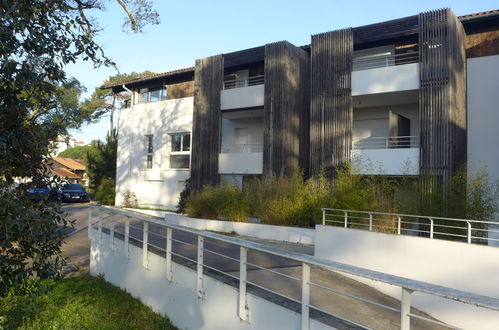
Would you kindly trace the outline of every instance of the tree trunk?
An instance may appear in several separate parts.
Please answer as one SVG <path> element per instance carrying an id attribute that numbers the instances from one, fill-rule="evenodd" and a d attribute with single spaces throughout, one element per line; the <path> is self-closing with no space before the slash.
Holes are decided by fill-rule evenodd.
<path id="1" fill-rule="evenodd" d="M 113 93 L 113 99 L 112 106 L 110 112 L 110 129 L 109 134 L 111 134 L 113 133 L 114 125 L 114 116 L 115 108 L 116 98 L 116 94 Z"/>

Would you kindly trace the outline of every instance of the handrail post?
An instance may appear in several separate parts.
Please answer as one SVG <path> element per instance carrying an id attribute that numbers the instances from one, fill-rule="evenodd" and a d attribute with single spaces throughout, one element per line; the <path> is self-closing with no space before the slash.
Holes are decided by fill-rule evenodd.
<path id="1" fill-rule="evenodd" d="M 92 206 L 89 206 L 88 209 L 88 214 L 87 221 L 88 223 L 87 227 L 88 231 L 88 238 L 92 239 L 91 238 L 92 221 L 93 217 L 92 210 Z"/>
<path id="2" fill-rule="evenodd" d="M 144 221 L 143 224 L 143 257 L 142 255 L 143 267 L 147 269 L 148 269 L 148 222 Z"/>
<path id="3" fill-rule="evenodd" d="M 372 213 L 369 213 L 369 231 L 372 231 L 373 225 L 373 217 Z"/>
<path id="4" fill-rule="evenodd" d="M 433 239 L 434 231 L 434 220 L 431 218 L 429 218 L 430 222 L 430 239 Z"/>
<path id="5" fill-rule="evenodd" d="M 166 238 L 166 276 L 169 281 L 173 281 L 172 266 L 172 228 L 167 227 Z"/>
<path id="6" fill-rule="evenodd" d="M 402 287 L 401 308 L 401 330 L 409 330 L 410 328 L 410 318 L 409 313 L 410 315 L 411 301 L 411 295 L 413 291 Z"/>
<path id="7" fill-rule="evenodd" d="M 401 217 L 399 216 L 397 216 L 397 232 L 399 236 L 401 233 Z"/>
<path id="8" fill-rule="evenodd" d="M 240 271 L 239 286 L 238 313 L 239 318 L 244 321 L 248 321 L 248 311 L 246 297 L 247 273 L 247 248 L 240 246 Z"/>
<path id="9" fill-rule="evenodd" d="M 325 225 L 326 225 L 326 210 L 324 209 L 322 209 L 322 224 Z"/>
<path id="10" fill-rule="evenodd" d="M 102 210 L 99 209 L 98 231 L 99 245 L 102 245 L 103 238 L 102 231 L 103 221 L 103 217 Z"/>
<path id="11" fill-rule="evenodd" d="M 199 298 L 202 299 L 204 298 L 203 285 L 203 251 L 204 239 L 202 236 L 198 236 L 197 253 L 197 293 Z"/>
<path id="12" fill-rule="evenodd" d="M 472 229 L 471 222 L 467 221 L 467 242 L 470 243 L 471 243 Z"/>
<path id="13" fill-rule="evenodd" d="M 348 215 L 347 211 L 344 211 L 344 227 L 347 228 L 348 224 Z"/>
<path id="14" fill-rule="evenodd" d="M 115 251 L 114 236 L 114 225 L 115 227 L 114 219 L 114 215 L 112 212 L 110 215 L 110 250 L 114 252 Z"/>
<path id="15" fill-rule="evenodd" d="M 309 313 L 310 293 L 310 265 L 303 263 L 302 266 L 302 283 L 301 316 L 301 324 L 302 322 L 301 330 L 308 330 L 310 325 Z"/>
<path id="16" fill-rule="evenodd" d="M 125 221 L 125 228 L 124 247 L 124 254 L 126 258 L 129 258 L 129 241 L 130 223 L 128 216 Z"/>

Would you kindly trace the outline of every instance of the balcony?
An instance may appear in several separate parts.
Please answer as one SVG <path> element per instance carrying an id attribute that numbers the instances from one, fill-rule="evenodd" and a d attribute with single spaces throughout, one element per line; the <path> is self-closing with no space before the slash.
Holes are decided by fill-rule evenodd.
<path id="1" fill-rule="evenodd" d="M 400 54 L 393 55 L 391 54 L 356 58 L 353 62 L 352 83 L 352 95 L 359 95 L 401 91 L 419 89 L 419 56 L 417 52 L 412 53 Z"/>
<path id="2" fill-rule="evenodd" d="M 399 136 L 397 137 L 371 137 L 363 139 L 353 139 L 351 157 L 355 174 L 394 175 L 419 175 L 419 136 Z"/>
<path id="3" fill-rule="evenodd" d="M 221 152 L 219 155 L 219 174 L 263 174 L 263 144 L 259 143 L 246 143 L 248 144 L 243 144 L 221 145 Z"/>
<path id="4" fill-rule="evenodd" d="M 228 80 L 224 81 L 223 88 L 221 95 L 221 110 L 258 107 L 263 106 L 264 102 L 264 76 L 261 75 L 251 77 Z"/>

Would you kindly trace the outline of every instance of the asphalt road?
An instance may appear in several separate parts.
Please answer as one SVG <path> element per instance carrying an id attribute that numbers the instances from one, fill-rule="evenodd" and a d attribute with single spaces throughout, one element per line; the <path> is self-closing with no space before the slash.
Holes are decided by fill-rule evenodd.
<path id="1" fill-rule="evenodd" d="M 247 280 L 296 300 L 301 300 L 301 265 L 294 261 L 265 253 L 248 250 L 248 269 Z M 400 325 L 400 314 L 348 297 L 335 293 L 312 287 L 311 292 L 311 304 L 347 319 L 361 323 L 375 329 L 398 329 Z M 343 292 L 395 308 L 400 308 L 400 302 L 366 285 L 337 273 L 326 271 L 312 266 L 311 271 L 311 281 Z M 87 234 L 87 224 L 88 204 L 67 204 L 63 208 L 67 217 L 75 221 L 75 231 L 66 239 L 65 254 L 83 270 L 88 269 L 90 244 Z M 232 244 L 205 238 L 204 243 L 204 264 L 208 266 L 237 277 L 239 270 L 239 247 Z M 172 252 L 192 260 L 196 260 L 197 248 L 197 237 L 189 233 L 173 230 L 173 237 Z M 151 252 L 162 254 L 160 250 L 153 251 L 155 248 L 164 250 L 166 245 L 166 227 L 150 223 L 148 240 Z M 277 246 L 297 252 L 313 254 L 313 246 L 309 246 L 266 240 L 241 237 L 261 243 Z M 130 235 L 131 243 L 135 239 L 135 244 L 142 244 L 143 231 L 141 222 L 129 218 L 130 222 Z M 125 216 L 114 214 L 115 228 L 115 236 L 118 240 L 124 233 Z M 414 329 L 445 329 L 419 320 L 413 320 L 410 325 Z M 109 229 L 110 213 L 105 213 L 103 217 L 103 230 Z M 338 326 L 338 328 L 351 329 L 352 327 Z M 274 272 L 263 270 L 258 267 L 270 269 Z M 92 221 L 97 221 L 96 211 Z M 222 256 L 227 256 L 236 260 L 229 259 Z M 278 274 L 283 274 L 291 277 L 282 276 Z M 206 249 L 216 253 L 210 253 Z"/>

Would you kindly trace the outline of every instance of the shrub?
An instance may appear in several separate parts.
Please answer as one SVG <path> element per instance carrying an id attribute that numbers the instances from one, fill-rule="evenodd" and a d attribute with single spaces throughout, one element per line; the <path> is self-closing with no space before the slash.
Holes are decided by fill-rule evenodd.
<path id="1" fill-rule="evenodd" d="M 131 191 L 127 189 L 127 190 L 122 193 L 123 201 L 123 205 L 121 206 L 128 208 L 132 208 L 137 207 L 138 202 L 135 194 Z"/>
<path id="2" fill-rule="evenodd" d="M 190 179 L 185 180 L 185 186 L 181 193 L 180 194 L 176 212 L 179 213 L 183 213 L 185 212 L 187 200 L 191 193 L 191 186 Z"/>
<path id="3" fill-rule="evenodd" d="M 111 178 L 106 178 L 102 179 L 100 184 L 97 188 L 96 194 L 95 197 L 98 202 L 105 205 L 114 205 L 115 199 L 115 180 Z"/>
<path id="4" fill-rule="evenodd" d="M 193 193 L 187 198 L 185 210 L 186 214 L 192 217 L 198 217 L 210 219 L 217 219 L 233 221 L 245 221 L 249 214 L 249 210 L 248 203 L 243 194 L 237 186 L 236 186 L 225 183 L 217 187 L 211 186 L 206 186 L 199 192 Z"/>

